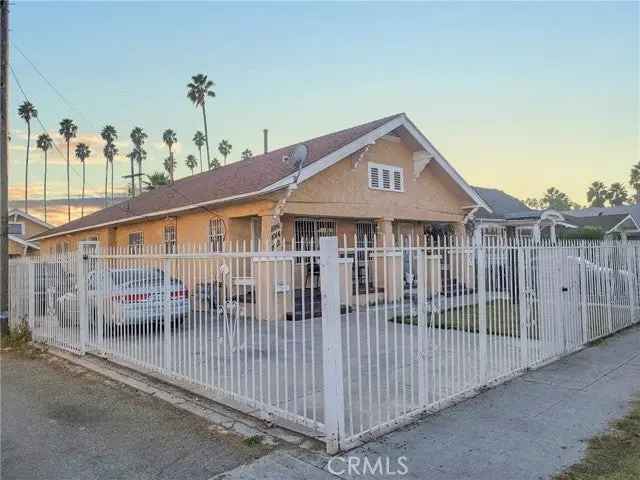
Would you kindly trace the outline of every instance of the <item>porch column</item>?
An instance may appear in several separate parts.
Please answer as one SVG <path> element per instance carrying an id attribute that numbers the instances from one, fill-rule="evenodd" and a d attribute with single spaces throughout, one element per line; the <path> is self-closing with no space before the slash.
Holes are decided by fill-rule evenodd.
<path id="1" fill-rule="evenodd" d="M 550 238 L 551 242 L 555 244 L 556 242 L 556 225 L 554 221 L 550 226 Z"/>
<path id="2" fill-rule="evenodd" d="M 378 240 L 378 246 L 382 246 L 385 242 L 388 247 L 393 243 L 393 218 L 383 218 L 376 220 Z"/>

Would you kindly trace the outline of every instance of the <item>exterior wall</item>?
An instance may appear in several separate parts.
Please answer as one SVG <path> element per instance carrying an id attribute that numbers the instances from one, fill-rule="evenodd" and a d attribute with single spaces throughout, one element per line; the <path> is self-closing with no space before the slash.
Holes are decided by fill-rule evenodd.
<path id="1" fill-rule="evenodd" d="M 343 160 L 301 184 L 285 204 L 284 213 L 299 215 L 363 218 L 375 219 L 380 218 L 427 221 L 460 222 L 464 216 L 463 206 L 468 206 L 473 202 L 436 163 L 431 162 L 416 179 L 414 175 L 412 151 L 403 143 L 379 139 L 368 151 L 354 169 L 359 153 Z M 404 171 L 404 192 L 393 192 L 370 189 L 368 185 L 368 162 L 402 167 Z"/>
<path id="2" fill-rule="evenodd" d="M 76 250 L 79 242 L 96 236 L 102 246 L 124 248 L 128 246 L 129 234 L 135 232 L 142 232 L 145 245 L 160 245 L 164 243 L 164 226 L 171 223 L 176 225 L 178 245 L 202 245 L 208 242 L 209 219 L 220 218 L 225 222 L 225 241 L 232 242 L 238 242 L 240 246 L 245 242 L 250 249 L 251 235 L 251 216 L 256 216 L 273 211 L 274 200 L 256 200 L 245 204 L 230 205 L 223 208 L 207 211 L 200 210 L 186 213 L 176 216 L 123 224 L 112 227 L 103 227 L 60 236 L 49 239 L 39 240 L 43 253 L 55 253 L 57 245 L 68 241 L 70 250 Z"/>
<path id="3" fill-rule="evenodd" d="M 24 254 L 24 246 L 16 242 L 9 240 L 9 256 L 12 257 L 19 256 L 23 256 Z"/>

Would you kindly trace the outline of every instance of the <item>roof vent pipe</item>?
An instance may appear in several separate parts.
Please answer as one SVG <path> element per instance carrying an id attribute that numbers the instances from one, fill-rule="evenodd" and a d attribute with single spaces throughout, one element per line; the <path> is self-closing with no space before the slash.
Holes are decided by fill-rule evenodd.
<path id="1" fill-rule="evenodd" d="M 268 129 L 263 129 L 263 135 L 264 151 L 265 155 L 268 151 Z"/>

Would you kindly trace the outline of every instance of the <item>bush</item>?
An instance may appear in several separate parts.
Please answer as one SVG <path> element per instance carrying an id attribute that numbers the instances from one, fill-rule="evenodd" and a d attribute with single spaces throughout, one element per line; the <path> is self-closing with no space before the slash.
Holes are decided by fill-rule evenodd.
<path id="1" fill-rule="evenodd" d="M 3 337 L 2 338 L 2 348 L 22 348 L 28 344 L 31 340 L 32 336 L 27 322 L 23 320 L 19 323 L 17 327 L 10 329 L 9 334 Z"/>

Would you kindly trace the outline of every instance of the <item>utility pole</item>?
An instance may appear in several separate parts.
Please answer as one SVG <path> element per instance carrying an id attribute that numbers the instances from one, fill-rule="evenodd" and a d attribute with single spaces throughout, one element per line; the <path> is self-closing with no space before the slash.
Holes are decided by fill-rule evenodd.
<path id="1" fill-rule="evenodd" d="M 8 255 L 8 134 L 8 79 L 9 57 L 9 9 L 8 0 L 0 0 L 0 334 L 5 336 L 9 332 L 9 321 L 8 272 L 9 268 Z"/>

